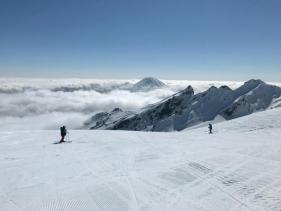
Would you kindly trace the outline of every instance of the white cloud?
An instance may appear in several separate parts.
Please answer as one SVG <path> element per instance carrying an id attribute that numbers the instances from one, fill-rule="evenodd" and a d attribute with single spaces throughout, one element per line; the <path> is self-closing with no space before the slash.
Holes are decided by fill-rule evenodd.
<path id="1" fill-rule="evenodd" d="M 33 130 L 58 129 L 58 128 L 63 125 L 67 125 L 69 129 L 70 128 L 80 128 L 82 125 L 85 119 L 88 118 L 88 115 L 80 113 L 64 113 L 52 112 L 54 113 L 42 114 L 33 116 L 17 117 L 1 117 L 0 126 L 0 130 L 5 130 L 3 131 L 12 130 Z"/>

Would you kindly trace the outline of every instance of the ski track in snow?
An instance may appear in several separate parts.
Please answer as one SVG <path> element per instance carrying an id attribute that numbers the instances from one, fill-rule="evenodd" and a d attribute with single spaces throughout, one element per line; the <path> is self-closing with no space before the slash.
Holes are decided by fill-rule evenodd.
<path id="1" fill-rule="evenodd" d="M 246 117 L 214 124 L 214 134 L 208 134 L 206 127 L 191 129 L 181 132 L 161 133 L 122 131 L 99 131 L 95 130 L 79 131 L 70 131 L 70 138 L 73 143 L 56 145 L 52 144 L 59 131 L 12 131 L 0 133 L 0 210 L 37 210 L 44 211 L 67 210 L 82 210 L 113 211 L 134 210 L 140 211 L 149 210 L 212 210 L 216 211 L 223 210 L 235 211 L 246 210 L 281 210 L 281 138 L 281 107 L 271 110 L 257 113 Z"/>

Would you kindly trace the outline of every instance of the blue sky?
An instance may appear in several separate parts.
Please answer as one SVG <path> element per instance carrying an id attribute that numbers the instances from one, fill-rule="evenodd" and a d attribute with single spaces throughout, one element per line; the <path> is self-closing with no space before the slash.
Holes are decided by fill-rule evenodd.
<path id="1" fill-rule="evenodd" d="M 103 78 L 141 78 L 147 76 L 152 76 L 163 79 L 218 80 L 246 80 L 250 78 L 259 78 L 269 81 L 281 81 L 281 0 L 275 0 L 117 0 L 20 0 L 0 0 L 0 77 L 80 77 Z"/>

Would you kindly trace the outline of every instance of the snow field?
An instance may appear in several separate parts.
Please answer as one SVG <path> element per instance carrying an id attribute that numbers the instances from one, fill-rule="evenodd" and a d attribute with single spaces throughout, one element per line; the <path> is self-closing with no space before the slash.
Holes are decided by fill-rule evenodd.
<path id="1" fill-rule="evenodd" d="M 206 126 L 200 128 L 190 129 L 181 132 L 161 133 L 122 131 L 83 130 L 70 131 L 70 139 L 73 143 L 56 145 L 52 144 L 59 138 L 59 131 L 18 131 L 0 132 L 0 210 L 38 210 L 42 211 L 61 210 L 158 210 L 224 210 L 280 210 L 281 206 L 281 126 L 280 107 L 233 120 L 214 124 L 214 134 L 208 134 Z"/>

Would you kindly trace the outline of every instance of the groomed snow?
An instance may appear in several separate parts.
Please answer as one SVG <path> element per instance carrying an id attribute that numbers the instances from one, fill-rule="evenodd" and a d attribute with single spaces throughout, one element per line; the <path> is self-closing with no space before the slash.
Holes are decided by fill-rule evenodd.
<path id="1" fill-rule="evenodd" d="M 233 210 L 280 210 L 281 206 L 281 107 L 271 110 L 257 113 L 230 121 L 224 121 L 214 125 L 214 134 L 208 134 L 206 126 L 180 132 L 164 133 L 85 130 L 70 131 L 70 138 L 73 142 L 69 144 L 52 145 L 58 138 L 58 131 L 20 131 L 0 132 L 0 210 L 6 211 L 19 210 L 112 210 L 190 210 Z"/>

